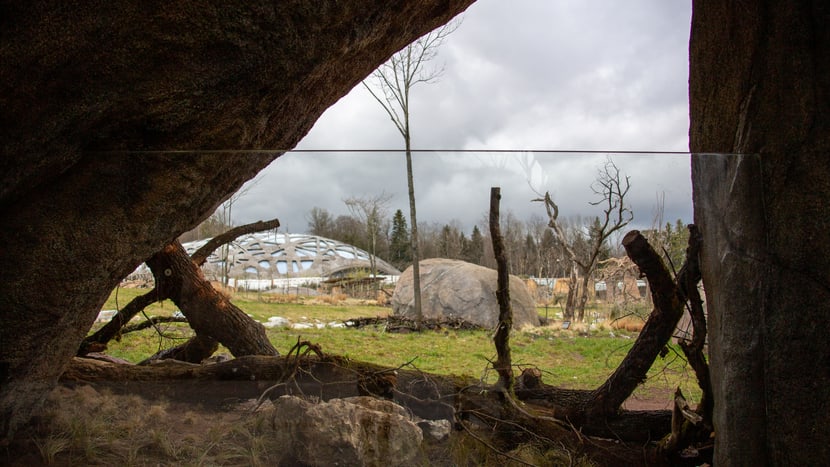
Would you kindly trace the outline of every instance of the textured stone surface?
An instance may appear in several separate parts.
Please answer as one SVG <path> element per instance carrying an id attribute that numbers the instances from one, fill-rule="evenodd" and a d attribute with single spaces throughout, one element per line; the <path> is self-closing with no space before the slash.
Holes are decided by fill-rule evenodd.
<path id="1" fill-rule="evenodd" d="M 343 465 L 378 466 L 397 465 L 405 466 L 422 464 L 420 444 L 423 440 L 422 429 L 411 420 L 405 409 L 392 402 L 368 397 L 357 397 L 346 399 L 335 399 L 325 402 L 315 403 L 291 396 L 282 396 L 274 402 L 273 415 L 276 436 L 283 438 L 292 451 L 286 456 L 306 465 L 320 466 Z"/>
<path id="2" fill-rule="evenodd" d="M 497 286 L 497 271 L 462 261 L 444 259 L 429 259 L 420 262 L 421 292 L 423 319 L 459 319 L 494 330 L 498 322 L 499 309 L 495 294 Z M 518 329 L 539 325 L 539 319 L 533 299 L 524 283 L 517 276 L 511 276 L 509 285 L 513 318 L 513 328 Z M 393 314 L 415 320 L 411 266 L 401 275 L 392 299 Z"/>
<path id="3" fill-rule="evenodd" d="M 0 204 L 0 245 L 0 391 L 0 440 L 28 415 L 69 361 L 112 288 L 147 257 L 210 214 L 221 201 L 281 154 L 221 152 L 239 149 L 290 149 L 307 133 L 322 112 L 350 90 L 395 51 L 464 10 L 473 0 L 375 1 L 317 1 L 253 2 L 234 0 L 220 2 L 139 0 L 85 0 L 69 3 L 57 0 L 4 2 L 0 16 Z M 106 152 L 128 151 L 197 150 L 193 152 Z"/>
<path id="4" fill-rule="evenodd" d="M 424 438 L 427 442 L 438 443 L 447 440 L 451 434 L 452 430 L 452 423 L 448 420 L 443 419 L 439 420 L 420 420 L 417 424 L 422 430 Z"/>
<path id="5" fill-rule="evenodd" d="M 826 465 L 830 460 L 830 347 L 827 343 L 830 290 L 830 152 L 830 34 L 830 9 L 824 1 L 791 1 L 723 2 L 716 0 L 695 0 L 690 49 L 690 144 L 693 152 L 743 153 L 739 155 L 698 154 L 692 158 L 695 218 L 703 233 L 702 269 L 709 311 L 711 373 L 715 399 L 716 465 Z"/>

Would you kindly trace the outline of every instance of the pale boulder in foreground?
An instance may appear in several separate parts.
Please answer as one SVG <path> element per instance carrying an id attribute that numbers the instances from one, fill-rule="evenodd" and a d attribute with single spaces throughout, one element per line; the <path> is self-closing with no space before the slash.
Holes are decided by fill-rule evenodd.
<path id="1" fill-rule="evenodd" d="M 340 465 L 380 466 L 387 465 L 423 465 L 421 446 L 423 439 L 422 430 L 410 417 L 404 408 L 390 401 L 376 399 L 369 397 L 355 397 L 316 403 L 293 396 L 282 396 L 274 401 L 272 412 L 272 425 L 276 435 L 288 449 L 283 460 L 309 466 Z"/>
<path id="2" fill-rule="evenodd" d="M 431 320 L 458 319 L 490 329 L 495 328 L 498 321 L 499 309 L 495 294 L 497 287 L 497 274 L 495 270 L 462 261 L 445 259 L 429 259 L 420 262 L 421 295 L 423 318 Z M 520 329 L 540 324 L 534 301 L 524 282 L 516 276 L 510 276 L 509 285 L 514 329 Z M 405 269 L 398 282 L 392 299 L 393 315 L 415 320 L 412 267 Z"/>

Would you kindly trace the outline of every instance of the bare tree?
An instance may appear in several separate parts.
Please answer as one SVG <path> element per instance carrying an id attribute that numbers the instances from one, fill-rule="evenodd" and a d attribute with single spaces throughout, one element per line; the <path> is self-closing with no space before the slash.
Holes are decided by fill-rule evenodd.
<path id="1" fill-rule="evenodd" d="M 584 311 L 588 296 L 587 289 L 591 275 L 597 264 L 604 245 L 609 237 L 627 225 L 633 218 L 633 212 L 625 205 L 625 197 L 630 187 L 628 175 L 623 177 L 612 159 L 608 158 L 600 169 L 596 180 L 592 187 L 595 194 L 600 195 L 600 200 L 589 203 L 594 206 L 601 206 L 603 215 L 595 219 L 588 229 L 588 247 L 583 254 L 576 250 L 572 243 L 567 241 L 567 236 L 559 217 L 559 208 L 551 199 L 549 192 L 545 193 L 544 198 L 533 200 L 544 202 L 549 220 L 548 224 L 567 253 L 573 265 L 571 287 L 565 313 L 565 319 L 572 319 L 577 308 L 577 321 L 584 321 Z M 582 277 L 578 288 L 574 278 L 577 268 Z M 578 294 L 578 300 L 573 300 L 574 294 Z"/>
<path id="2" fill-rule="evenodd" d="M 244 184 L 240 189 L 228 196 L 216 210 L 212 216 L 215 216 L 220 224 L 229 228 L 233 228 L 232 208 L 235 203 L 244 196 L 262 180 L 262 175 L 258 175 Z M 226 288 L 229 283 L 229 274 L 231 266 L 234 260 L 230 255 L 230 250 L 233 242 L 221 244 L 220 255 L 222 259 L 222 283 Z"/>
<path id="3" fill-rule="evenodd" d="M 377 271 L 376 260 L 378 240 L 380 236 L 384 221 L 387 216 L 388 205 L 392 196 L 386 193 L 382 193 L 372 197 L 355 197 L 347 198 L 343 200 L 346 205 L 354 217 L 360 220 L 365 226 L 366 241 L 368 246 L 371 272 L 373 277 L 377 277 Z"/>
<path id="4" fill-rule="evenodd" d="M 315 206 L 306 215 L 306 219 L 308 223 L 308 230 L 311 234 L 324 237 L 333 238 L 335 227 L 335 220 L 331 213 L 326 209 Z"/>
<path id="5" fill-rule="evenodd" d="M 425 66 L 437 56 L 438 50 L 448 35 L 455 31 L 460 24 L 460 20 L 454 20 L 420 38 L 395 54 L 371 75 L 380 91 L 373 90 L 364 80 L 364 86 L 387 113 L 404 139 L 410 213 L 413 277 L 414 305 L 418 326 L 422 320 L 419 268 L 418 226 L 417 222 L 411 150 L 410 109 L 410 91 L 415 84 L 436 82 L 444 68 L 429 68 Z"/>

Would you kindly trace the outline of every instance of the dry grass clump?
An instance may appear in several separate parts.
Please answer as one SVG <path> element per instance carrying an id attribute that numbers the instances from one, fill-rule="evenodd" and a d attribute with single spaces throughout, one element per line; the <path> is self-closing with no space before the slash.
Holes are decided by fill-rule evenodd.
<path id="1" fill-rule="evenodd" d="M 622 330 L 639 333 L 645 325 L 645 321 L 641 318 L 636 316 L 627 316 L 612 321 L 608 324 L 611 329 Z"/>
<path id="2" fill-rule="evenodd" d="M 385 306 L 390 303 L 389 302 L 391 298 L 391 295 L 389 295 L 384 291 L 382 291 L 382 290 L 377 293 L 375 302 L 377 306 Z"/>
<path id="3" fill-rule="evenodd" d="M 262 294 L 261 299 L 263 302 L 270 303 L 286 304 L 293 303 L 302 303 L 307 297 L 295 294 L 269 293 L 267 294 Z"/>
<path id="4" fill-rule="evenodd" d="M 562 320 L 549 321 L 545 326 L 525 330 L 526 332 L 534 334 L 551 334 L 562 337 L 594 337 L 601 336 L 608 337 L 608 334 L 626 337 L 634 337 L 637 333 L 641 332 L 646 321 L 636 316 L 629 316 L 623 318 L 592 323 L 586 322 L 568 322 L 566 326 Z"/>
<path id="5" fill-rule="evenodd" d="M 570 451 L 563 447 L 552 447 L 541 443 L 531 442 L 524 443 L 508 450 L 499 450 L 498 441 L 493 439 L 488 433 L 480 432 L 474 436 L 466 432 L 457 432 L 451 438 L 447 457 L 448 463 L 445 465 L 460 466 L 508 467 L 533 465 L 542 466 L 554 466 L 593 467 L 597 466 L 589 458 Z"/>
<path id="6" fill-rule="evenodd" d="M 188 404 L 146 399 L 137 395 L 121 395 L 89 386 L 57 387 L 49 395 L 37 424 L 24 430 L 0 457 L 0 464 L 14 466 L 48 465 L 67 466 L 137 466 L 141 465 L 178 466 L 262 466 L 291 465 L 291 437 L 278 429 L 279 425 L 269 410 L 253 411 L 240 405 L 234 410 L 194 407 Z M 499 442 L 491 439 L 492 432 L 484 431 L 473 437 L 464 432 L 453 432 L 448 441 L 421 446 L 428 460 L 426 465 L 447 466 L 502 466 L 525 465 L 515 459 L 534 465 L 567 465 L 591 467 L 590 461 L 564 449 L 554 449 L 539 444 L 527 443 L 511 449 L 504 456 L 491 447 Z"/>
<path id="7" fill-rule="evenodd" d="M 314 302 L 320 303 L 324 304 L 335 305 L 343 304 L 349 298 L 347 294 L 341 293 L 331 293 L 333 294 L 317 296 L 314 300 Z"/>
<path id="8" fill-rule="evenodd" d="M 5 461 L 0 456 L 0 463 L 11 465 L 256 465 L 278 465 L 285 450 L 285 440 L 275 435 L 265 417 L 257 413 L 191 409 L 186 405 L 146 399 L 135 395 L 116 395 L 106 390 L 97 390 L 90 386 L 79 386 L 74 388 L 58 387 L 50 393 L 37 424 L 18 434 L 16 443 L 9 447 Z"/>

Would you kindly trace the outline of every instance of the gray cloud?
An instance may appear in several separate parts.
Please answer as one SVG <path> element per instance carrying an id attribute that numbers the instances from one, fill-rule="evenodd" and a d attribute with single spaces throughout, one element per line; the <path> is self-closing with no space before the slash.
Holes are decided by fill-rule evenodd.
<path id="1" fill-rule="evenodd" d="M 414 148 L 467 149 L 688 150 L 688 33 L 692 7 L 686 2 L 643 0 L 625 2 L 571 1 L 560 2 L 480 0 L 469 8 L 459 29 L 448 38 L 434 64 L 445 68 L 440 81 L 412 89 L 412 128 Z M 480 222 L 489 205 L 489 186 L 502 186 L 503 208 L 524 221 L 534 214 L 545 215 L 541 205 L 530 202 L 536 191 L 550 190 L 566 215 L 594 216 L 590 186 L 606 154 L 574 155 L 548 154 L 417 153 L 414 160 L 419 220 L 444 224 L 456 219 L 467 229 Z M 278 216 L 287 229 L 297 233 L 306 229 L 306 213 L 316 205 L 336 214 L 347 213 L 342 199 L 349 196 L 369 196 L 384 192 L 394 195 L 390 207 L 407 211 L 404 156 L 400 153 L 290 153 L 278 159 L 261 174 L 261 179 L 234 207 L 236 223 Z M 632 180 L 630 198 L 639 227 L 651 226 L 658 198 L 664 196 L 664 219 L 691 221 L 691 195 L 688 155 L 616 155 L 614 160 Z M 402 148 L 403 141 L 387 115 L 360 85 L 328 110 L 297 148 L 329 149 Z"/>

